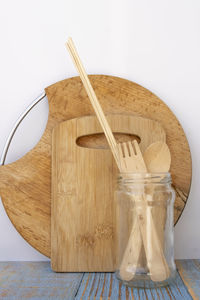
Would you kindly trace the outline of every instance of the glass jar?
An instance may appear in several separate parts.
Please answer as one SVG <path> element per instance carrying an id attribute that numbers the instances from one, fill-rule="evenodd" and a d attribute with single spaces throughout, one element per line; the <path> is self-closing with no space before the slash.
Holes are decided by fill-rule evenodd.
<path id="1" fill-rule="evenodd" d="M 117 265 L 116 277 L 128 286 L 147 288 L 152 288 L 169 284 L 175 278 L 176 272 L 176 268 L 174 260 L 174 254 L 173 209 L 175 197 L 175 193 L 171 185 L 171 177 L 170 173 L 158 173 L 160 174 L 140 173 L 135 174 L 129 173 L 124 173 L 119 175 L 118 182 L 118 189 L 116 193 L 116 198 L 118 203 L 117 208 L 117 224 L 118 238 Z"/>

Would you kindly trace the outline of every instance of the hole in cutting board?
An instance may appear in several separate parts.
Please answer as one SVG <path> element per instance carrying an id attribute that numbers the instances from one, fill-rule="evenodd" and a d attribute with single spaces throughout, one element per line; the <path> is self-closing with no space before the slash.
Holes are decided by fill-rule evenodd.
<path id="1" fill-rule="evenodd" d="M 99 149 L 108 149 L 109 147 L 108 143 L 104 134 L 105 133 L 96 133 L 98 134 L 94 134 L 82 136 L 77 138 L 76 143 L 78 146 L 86 148 Z M 115 138 L 118 143 L 121 142 L 125 142 L 136 139 L 139 144 L 141 140 L 139 136 L 133 134 L 117 133 L 113 133 Z"/>

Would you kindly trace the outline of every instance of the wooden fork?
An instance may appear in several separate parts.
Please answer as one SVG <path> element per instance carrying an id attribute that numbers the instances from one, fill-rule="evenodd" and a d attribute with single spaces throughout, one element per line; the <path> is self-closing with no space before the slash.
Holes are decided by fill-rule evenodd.
<path id="1" fill-rule="evenodd" d="M 132 279 L 137 269 L 139 264 L 145 267 L 145 263 L 141 261 L 141 257 L 142 245 L 143 245 L 142 240 L 139 223 L 138 220 L 135 220 L 131 231 L 127 246 L 126 247 L 120 267 L 120 275 L 122 279 L 128 281 Z M 140 156 L 140 150 L 139 153 L 139 160 L 135 151 L 133 151 L 139 147 L 138 143 L 134 140 L 132 145 L 131 141 L 125 143 L 121 143 L 117 144 L 118 151 L 119 155 L 120 168 L 123 173 L 135 173 L 146 172 L 146 167 L 142 156 Z M 141 197 L 134 197 L 134 201 L 138 200 L 142 200 Z M 141 195 L 143 192 L 143 190 L 140 190 Z M 146 202 L 140 202 L 141 205 Z"/>
<path id="2" fill-rule="evenodd" d="M 149 269 L 151 278 L 154 281 L 162 281 L 168 278 L 170 273 L 169 268 L 164 255 L 162 246 L 157 234 L 152 215 L 151 210 L 144 193 L 144 187 L 141 187 L 134 196 L 135 208 L 137 218 L 133 225 L 129 240 L 120 266 L 120 276 L 125 280 L 131 280 L 136 272 L 143 242 L 147 261 L 147 265 Z M 133 143 L 129 142 L 117 144 L 121 169 L 126 173 L 146 173 L 147 171 L 143 157 L 136 139 Z"/>

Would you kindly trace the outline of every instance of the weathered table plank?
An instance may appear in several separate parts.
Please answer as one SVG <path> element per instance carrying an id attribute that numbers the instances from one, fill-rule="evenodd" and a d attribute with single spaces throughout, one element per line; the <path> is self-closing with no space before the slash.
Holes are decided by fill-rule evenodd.
<path id="1" fill-rule="evenodd" d="M 145 289 L 129 288 L 123 285 L 118 281 L 113 273 L 55 273 L 51 271 L 50 262 L 0 262 L 0 299 L 5 300 L 18 300 L 29 299 L 33 300 L 44 299 L 63 299 L 70 300 L 74 299 L 79 300 L 93 299 L 98 300 L 119 300 L 117 299 L 128 300 L 136 299 L 155 300 L 172 300 L 176 299 L 181 300 L 200 299 L 200 260 L 180 260 L 176 262 L 179 272 L 174 283 L 167 287 L 152 289 Z"/>
<path id="2" fill-rule="evenodd" d="M 91 299 L 99 300 L 102 299 L 108 299 L 112 300 L 123 299 L 139 299 L 137 300 L 147 299 L 151 300 L 156 299 L 164 300 L 171 299 L 192 299 L 179 274 L 177 272 L 177 277 L 173 284 L 169 286 L 161 288 L 151 289 L 145 289 L 129 288 L 121 284 L 116 278 L 114 274 L 106 273 L 85 273 L 78 292 L 75 299 L 77 300 L 82 299 L 82 300 Z M 101 285 L 100 290 L 102 291 L 98 291 L 98 286 Z"/>
<path id="3" fill-rule="evenodd" d="M 40 299 L 44 300 L 49 299 L 65 299 L 69 300 L 74 299 L 79 286 L 83 276 L 83 273 L 56 273 L 52 272 L 50 266 L 49 262 L 0 262 L 0 299 L 6 300 L 10 300 L 14 299 L 16 300 L 29 299 L 36 300 Z"/>
<path id="4" fill-rule="evenodd" d="M 200 260 L 180 260 L 178 261 L 177 262 L 177 267 L 180 274 L 184 283 L 186 286 L 193 299 L 200 299 Z"/>

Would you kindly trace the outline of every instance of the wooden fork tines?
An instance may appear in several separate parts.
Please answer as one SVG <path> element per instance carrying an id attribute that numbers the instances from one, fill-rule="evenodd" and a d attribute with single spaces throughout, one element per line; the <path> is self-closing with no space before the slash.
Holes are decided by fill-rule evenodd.
<path id="1" fill-rule="evenodd" d="M 118 151 L 119 157 L 119 161 L 121 172 L 126 173 L 126 172 L 130 173 L 142 173 L 147 172 L 147 171 L 143 157 L 137 141 L 135 140 L 133 141 L 131 141 L 117 144 Z"/>

